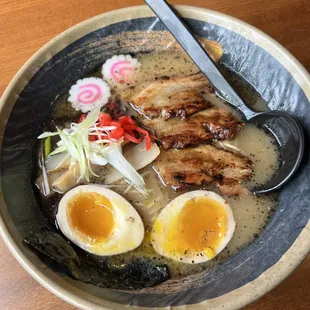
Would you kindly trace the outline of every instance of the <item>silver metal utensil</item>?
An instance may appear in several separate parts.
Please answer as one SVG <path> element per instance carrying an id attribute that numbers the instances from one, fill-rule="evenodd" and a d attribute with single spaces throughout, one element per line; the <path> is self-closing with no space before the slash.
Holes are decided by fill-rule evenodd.
<path id="1" fill-rule="evenodd" d="M 265 184 L 251 189 L 252 192 L 256 194 L 274 191 L 284 185 L 292 176 L 296 171 L 300 164 L 304 150 L 304 137 L 303 130 L 299 122 L 287 113 L 283 111 L 255 112 L 248 107 L 224 77 L 216 65 L 206 51 L 194 37 L 185 24 L 176 14 L 166 1 L 162 0 L 145 0 L 145 1 L 174 37 L 202 72 L 212 84 L 216 90 L 216 92 L 222 99 L 242 112 L 245 118 L 248 122 L 266 130 L 274 136 L 279 145 L 281 156 L 281 165 L 275 177 Z"/>

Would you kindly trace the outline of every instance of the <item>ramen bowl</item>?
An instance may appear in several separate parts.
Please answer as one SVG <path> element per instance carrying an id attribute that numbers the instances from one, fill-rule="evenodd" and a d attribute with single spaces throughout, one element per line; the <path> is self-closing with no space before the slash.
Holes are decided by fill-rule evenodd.
<path id="1" fill-rule="evenodd" d="M 181 307 L 188 309 L 237 309 L 257 299 L 278 284 L 294 270 L 309 253 L 310 245 L 309 217 L 310 213 L 310 182 L 308 177 L 310 169 L 309 152 L 307 148 L 300 169 L 291 181 L 279 191 L 279 200 L 277 208 L 261 234 L 248 246 L 209 271 L 196 274 L 181 279 L 169 280 L 157 286 L 137 291 L 115 290 L 98 287 L 71 279 L 56 266 L 36 255 L 23 241 L 29 232 L 29 227 L 35 228 L 41 225 L 41 213 L 33 191 L 33 175 L 36 164 L 36 153 L 37 139 L 56 99 L 66 93 L 76 81 L 94 71 L 108 58 L 116 54 L 131 54 L 156 50 L 177 48 L 176 43 L 161 23 L 145 5 L 111 12 L 97 16 L 73 27 L 58 36 L 43 47 L 23 66 L 11 82 L 1 99 L 0 114 L 1 164 L 0 225 L 2 237 L 14 256 L 28 272 L 46 288 L 64 300 L 82 309 L 125 309 L 132 305 L 142 309 Z M 224 50 L 219 66 L 225 67 L 245 81 L 267 102 L 270 109 L 284 110 L 299 120 L 305 131 L 307 145 L 309 141 L 310 125 L 310 76 L 294 57 L 270 37 L 249 25 L 231 17 L 204 9 L 186 6 L 176 6 L 179 12 L 197 36 L 219 42 Z"/>

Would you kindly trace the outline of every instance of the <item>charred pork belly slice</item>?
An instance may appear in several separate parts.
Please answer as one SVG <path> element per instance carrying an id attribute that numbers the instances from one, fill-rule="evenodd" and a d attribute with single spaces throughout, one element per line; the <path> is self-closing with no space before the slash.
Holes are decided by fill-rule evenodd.
<path id="1" fill-rule="evenodd" d="M 144 118 L 141 122 L 156 138 L 166 151 L 171 148 L 183 148 L 189 146 L 194 146 L 199 144 L 212 142 L 212 140 L 229 140 L 235 137 L 236 133 L 245 125 L 236 119 L 232 114 L 223 109 L 219 109 L 214 107 L 200 112 L 184 120 L 182 120 L 175 118 L 165 121 L 161 118 L 156 118 L 149 120 Z"/>
<path id="2" fill-rule="evenodd" d="M 185 77 L 165 78 L 156 81 L 150 84 L 140 92 L 127 99 L 134 109 L 148 118 L 161 117 L 166 120 L 172 117 L 179 116 L 185 118 L 197 112 L 205 109 L 211 106 L 211 103 L 204 99 L 203 94 L 214 92 L 213 88 L 209 81 L 205 78 L 203 74 L 200 73 Z"/>
<path id="3" fill-rule="evenodd" d="M 181 189 L 189 185 L 200 185 L 213 182 L 217 185 L 224 194 L 231 195 L 237 195 L 246 193 L 247 191 L 241 184 L 242 181 L 249 179 L 253 172 L 252 162 L 246 157 L 230 152 L 219 149 L 212 145 L 201 145 L 194 148 L 188 148 L 179 150 L 173 149 L 164 152 L 163 150 L 155 162 L 155 166 L 161 178 L 166 184 L 171 186 L 175 189 Z"/>

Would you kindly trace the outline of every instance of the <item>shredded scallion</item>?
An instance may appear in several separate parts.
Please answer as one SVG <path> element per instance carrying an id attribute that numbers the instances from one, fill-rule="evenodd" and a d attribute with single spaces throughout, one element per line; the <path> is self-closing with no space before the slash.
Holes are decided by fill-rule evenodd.
<path id="1" fill-rule="evenodd" d="M 94 134 L 103 136 L 106 135 L 106 131 L 115 129 L 116 126 L 98 127 L 97 122 L 100 111 L 98 108 L 89 113 L 85 119 L 80 123 L 72 123 L 69 127 L 61 130 L 58 127 L 57 132 L 46 132 L 37 137 L 40 139 L 51 139 L 52 136 L 59 136 L 61 140 L 57 142 L 57 146 L 53 151 L 49 150 L 49 156 L 51 156 L 65 152 L 69 155 L 70 161 L 70 167 L 79 163 L 80 177 L 79 181 L 83 179 L 89 181 L 90 179 L 90 175 L 97 176 L 91 166 L 92 164 L 99 165 L 105 165 L 109 163 L 123 175 L 123 177 L 133 184 L 139 192 L 146 194 L 144 179 L 127 160 L 122 154 L 121 144 L 124 139 L 120 139 L 115 141 L 111 139 L 105 139 L 93 141 L 89 138 Z"/>

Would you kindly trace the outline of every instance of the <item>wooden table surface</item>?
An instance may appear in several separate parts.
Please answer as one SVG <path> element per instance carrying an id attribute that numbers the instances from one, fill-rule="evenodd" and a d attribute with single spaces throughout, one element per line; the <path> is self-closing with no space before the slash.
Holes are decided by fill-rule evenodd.
<path id="1" fill-rule="evenodd" d="M 66 29 L 90 17 L 112 10 L 132 5 L 144 4 L 142 0 L 0 0 L 0 96 L 9 82 L 17 71 L 34 52 L 55 36 Z M 309 71 L 310 67 L 310 11 L 309 0 L 185 0 L 171 1 L 171 3 L 186 4 L 203 7 L 229 14 L 259 28 L 274 38 L 290 51 Z M 76 309 L 49 292 L 27 274 L 17 262 L 0 239 L 0 309 L 5 310 L 17 309 L 46 310 L 54 309 L 63 310 Z M 310 309 L 310 255 L 289 278 L 272 291 L 253 304 L 246 307 L 247 310 L 293 310 Z"/>

